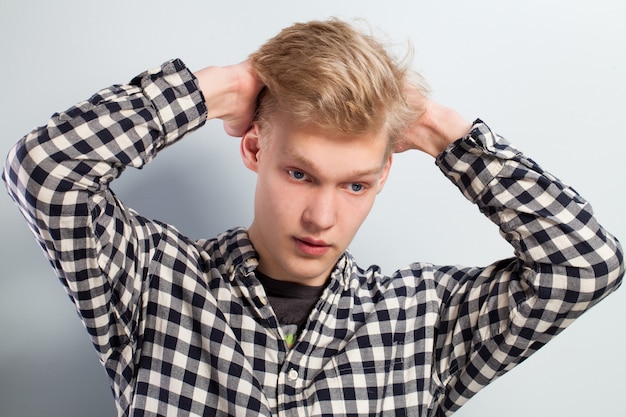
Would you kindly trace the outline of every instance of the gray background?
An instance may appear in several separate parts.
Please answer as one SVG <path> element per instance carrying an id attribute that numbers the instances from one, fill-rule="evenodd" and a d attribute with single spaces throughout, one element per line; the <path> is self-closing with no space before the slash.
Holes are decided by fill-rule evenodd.
<path id="1" fill-rule="evenodd" d="M 192 68 L 238 62 L 281 28 L 297 21 L 334 16 L 365 19 L 402 47 L 410 40 L 415 48 L 415 66 L 429 81 L 436 99 L 456 108 L 468 118 L 481 118 L 556 175 L 572 185 L 592 202 L 603 225 L 626 240 L 624 209 L 626 113 L 626 3 L 620 0 L 570 1 L 325 1 L 305 2 L 283 1 L 111 1 L 59 0 L 47 2 L 0 0 L 0 151 L 4 156 L 11 145 L 32 128 L 45 122 L 52 112 L 66 108 L 102 87 L 121 82 L 172 57 L 180 57 Z M 114 416 L 114 408 L 105 374 L 71 305 L 17 211 L 5 193 L 0 194 L 0 416 Z M 532 359 L 480 393 L 459 412 L 458 416 L 625 416 L 626 370 L 626 292 L 621 289 L 578 321 Z M 428 156 L 412 153 L 398 156 L 386 189 L 351 247 L 362 264 L 379 263 L 387 272 L 414 260 L 482 266 L 512 253 L 495 228 L 444 179 Z M 129 171 L 113 187 L 126 203 L 148 216 L 175 224 L 190 237 L 210 237 L 230 227 L 250 224 L 254 176 L 240 164 L 237 140 L 225 137 L 219 122 L 213 122 L 162 154 L 143 171 Z"/>

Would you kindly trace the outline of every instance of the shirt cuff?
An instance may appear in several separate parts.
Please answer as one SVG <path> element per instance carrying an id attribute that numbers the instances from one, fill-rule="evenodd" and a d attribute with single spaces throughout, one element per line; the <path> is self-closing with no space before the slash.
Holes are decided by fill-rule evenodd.
<path id="1" fill-rule="evenodd" d="M 447 177 L 458 187 L 468 200 L 476 202 L 487 186 L 502 170 L 507 160 L 518 159 L 521 153 L 507 141 L 493 132 L 482 120 L 476 118 L 469 133 L 456 141 L 437 157 L 436 164 Z"/>
<path id="2" fill-rule="evenodd" d="M 207 115 L 207 108 L 196 78 L 180 59 L 173 59 L 154 69 L 146 71 L 134 78 L 131 84 L 141 87 L 145 95 L 154 105 L 163 130 L 161 142 L 157 144 L 157 148 L 162 148 L 176 141 L 186 134 L 200 127 L 205 123 Z"/>

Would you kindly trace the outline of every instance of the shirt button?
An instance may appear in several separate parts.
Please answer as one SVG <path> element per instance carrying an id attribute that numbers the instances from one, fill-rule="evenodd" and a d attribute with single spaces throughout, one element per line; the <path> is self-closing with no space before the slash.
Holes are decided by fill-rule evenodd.
<path id="1" fill-rule="evenodd" d="M 294 381 L 298 379 L 298 372 L 294 369 L 290 369 L 288 373 L 288 378 L 290 381 Z"/>

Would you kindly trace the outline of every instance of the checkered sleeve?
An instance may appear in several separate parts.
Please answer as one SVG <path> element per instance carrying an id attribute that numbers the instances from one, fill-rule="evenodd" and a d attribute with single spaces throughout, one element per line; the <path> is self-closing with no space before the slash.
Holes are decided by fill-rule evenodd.
<path id="1" fill-rule="evenodd" d="M 439 295 L 442 301 L 436 346 L 437 373 L 442 385 L 442 408 L 450 414 L 484 386 L 522 361 L 561 331 L 577 317 L 619 286 L 624 272 L 623 254 L 619 242 L 598 224 L 589 204 L 572 189 L 547 172 L 505 140 L 495 134 L 478 119 L 467 137 L 459 140 L 438 157 L 437 163 L 446 176 L 490 219 L 499 226 L 501 234 L 514 248 L 515 257 L 484 268 L 440 268 L 438 272 Z"/>
<path id="2" fill-rule="evenodd" d="M 75 305 L 103 362 L 123 363 L 131 358 L 112 358 L 130 352 L 124 346 L 132 342 L 137 324 L 137 310 L 143 278 L 159 238 L 159 225 L 142 218 L 123 206 L 109 188 L 110 182 L 121 174 L 126 166 L 140 168 L 154 158 L 158 151 L 204 123 L 206 112 L 204 101 L 194 77 L 179 60 L 173 60 L 154 70 L 145 72 L 126 85 L 117 85 L 101 90 L 90 98 L 63 112 L 54 114 L 46 125 L 34 130 L 22 139 L 10 151 L 2 174 L 10 195 L 14 199 Z"/>

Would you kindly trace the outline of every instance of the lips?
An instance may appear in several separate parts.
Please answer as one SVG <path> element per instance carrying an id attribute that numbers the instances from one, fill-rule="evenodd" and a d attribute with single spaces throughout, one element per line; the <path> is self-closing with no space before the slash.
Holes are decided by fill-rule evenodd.
<path id="1" fill-rule="evenodd" d="M 323 241 L 309 238 L 293 238 L 297 249 L 305 255 L 314 257 L 318 257 L 323 255 L 329 251 L 331 247 L 330 245 Z"/>

